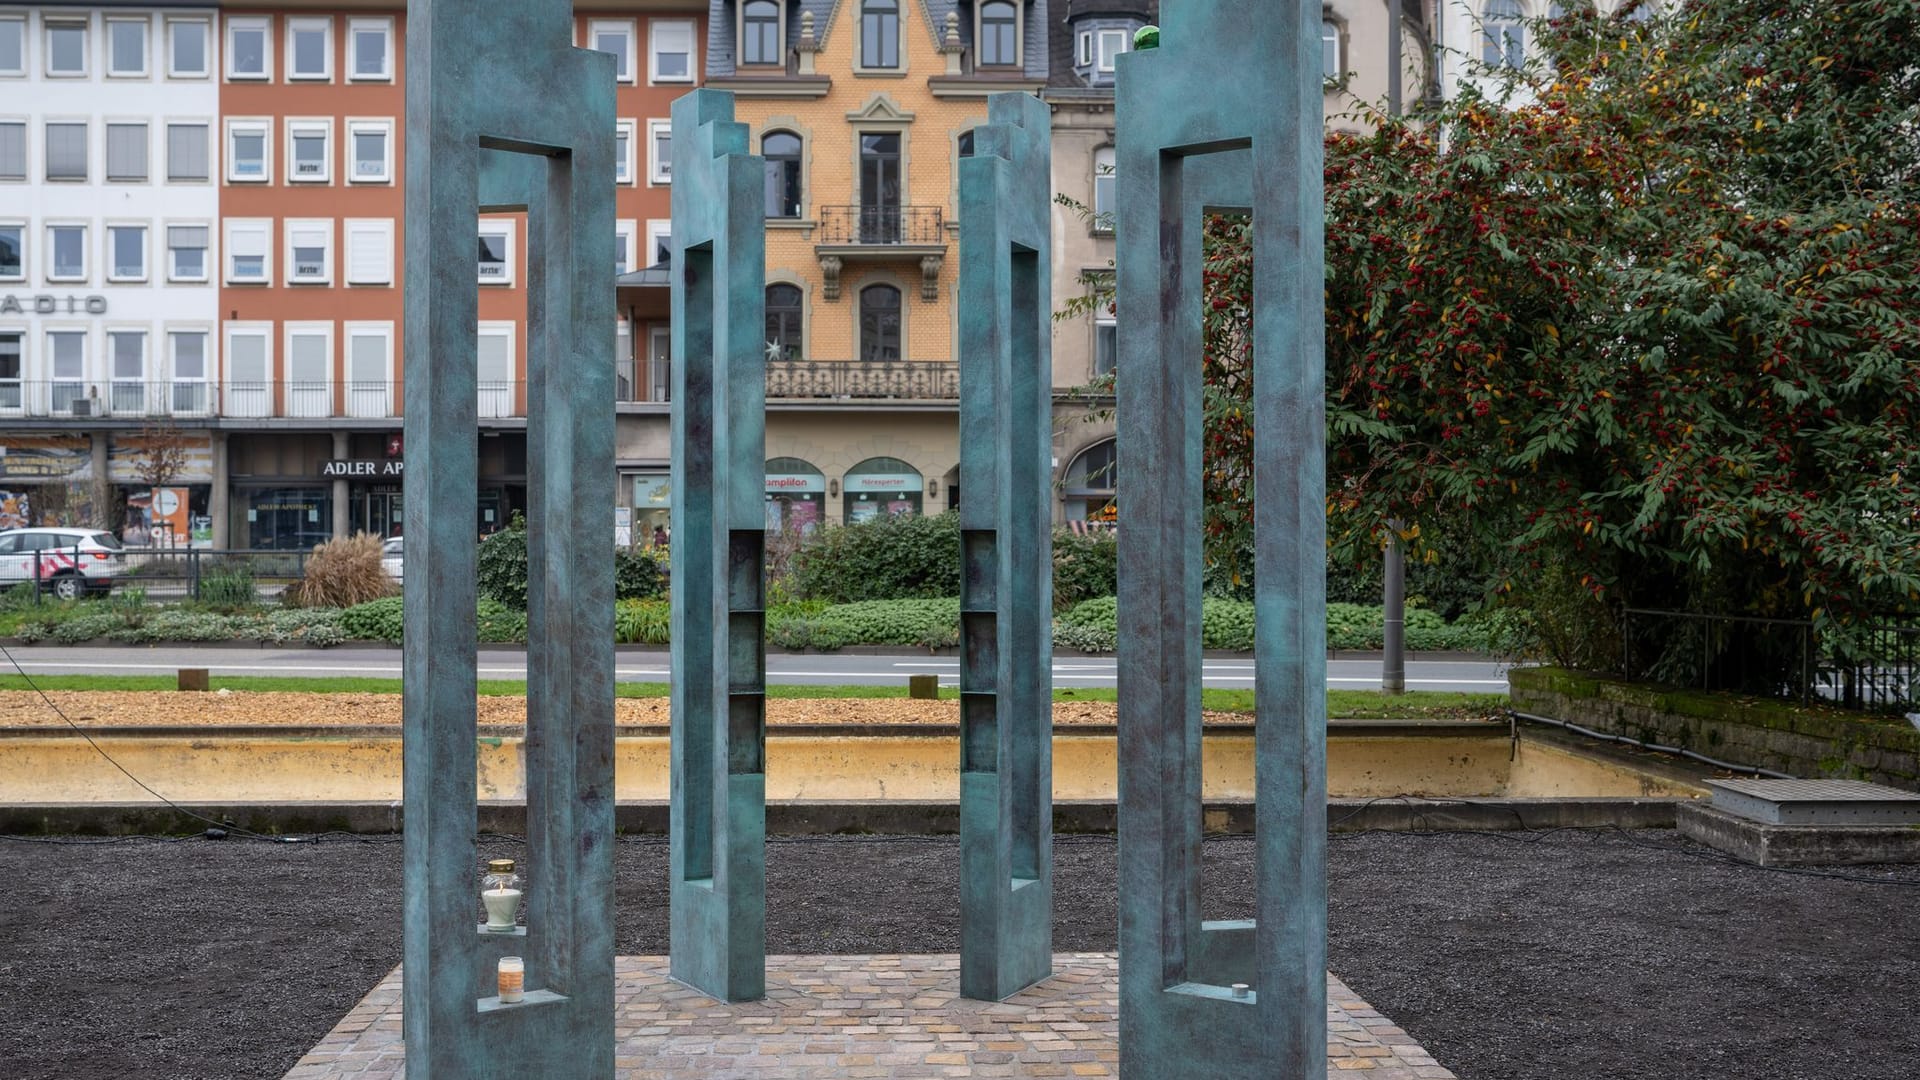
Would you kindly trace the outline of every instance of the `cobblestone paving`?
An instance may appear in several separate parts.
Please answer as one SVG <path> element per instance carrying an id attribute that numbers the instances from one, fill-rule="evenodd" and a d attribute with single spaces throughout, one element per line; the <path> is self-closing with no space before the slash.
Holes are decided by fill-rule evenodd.
<path id="1" fill-rule="evenodd" d="M 621 957 L 617 967 L 617 1077 L 622 1080 L 758 1077 L 783 1080 L 946 1078 L 1110 1077 L 1116 1075 L 1116 958 L 1111 952 L 1057 955 L 1055 976 L 1001 1004 L 959 999 L 957 955 L 770 957 L 766 1000 L 728 1007 L 669 979 L 666 957 Z M 399 1080 L 405 1075 L 400 1027 L 400 971 L 396 968 L 287 1074 L 284 1080 Z M 1362 1074 L 1370 1080 L 1451 1080 L 1456 1075 L 1436 1062 L 1413 1039 L 1329 975 L 1330 1075 Z"/>

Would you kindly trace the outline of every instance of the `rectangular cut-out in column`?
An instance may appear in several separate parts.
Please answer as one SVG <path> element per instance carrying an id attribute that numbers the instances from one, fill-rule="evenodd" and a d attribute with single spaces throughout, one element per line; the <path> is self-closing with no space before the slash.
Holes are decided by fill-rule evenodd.
<path id="1" fill-rule="evenodd" d="M 990 693 L 963 693 L 961 699 L 962 771 L 992 773 L 998 768 L 998 724 L 996 696 Z"/>
<path id="2" fill-rule="evenodd" d="M 765 684 L 764 665 L 764 613 L 757 611 L 735 611 L 729 614 L 729 691 L 735 693 L 750 692 L 755 693 L 762 692 Z"/>
<path id="3" fill-rule="evenodd" d="M 993 611 L 997 603 L 997 573 L 998 569 L 997 536 L 993 530 L 963 530 L 962 535 L 963 560 L 962 605 L 965 611 Z"/>
<path id="4" fill-rule="evenodd" d="M 728 696 L 728 772 L 735 775 L 764 773 L 765 705 L 764 695 L 759 693 L 735 693 Z"/>
<path id="5" fill-rule="evenodd" d="M 732 611 L 759 611 L 763 605 L 764 532 L 757 530 L 732 530 L 729 535 L 728 590 L 729 606 Z"/>
<path id="6" fill-rule="evenodd" d="M 961 686 L 963 691 L 986 692 L 995 690 L 998 652 L 998 620 L 993 612 L 969 612 L 961 614 L 962 646 L 961 669 Z"/>

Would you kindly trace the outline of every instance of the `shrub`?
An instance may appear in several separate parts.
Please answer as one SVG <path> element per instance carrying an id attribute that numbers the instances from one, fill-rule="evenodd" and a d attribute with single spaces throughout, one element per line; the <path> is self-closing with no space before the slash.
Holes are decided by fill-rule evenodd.
<path id="1" fill-rule="evenodd" d="M 335 644 L 347 638 L 340 625 L 342 613 L 338 608 L 292 608 L 272 611 L 249 629 L 267 643 L 276 645 L 296 643 L 321 644 Z"/>
<path id="2" fill-rule="evenodd" d="M 953 597 L 959 593 L 960 530 L 957 512 L 930 516 L 906 515 L 883 517 L 864 523 L 826 527 L 793 556 L 792 589 L 795 595 L 843 604 L 871 600 Z"/>
<path id="3" fill-rule="evenodd" d="M 348 608 L 340 613 L 339 626 L 348 639 L 357 640 L 398 642 L 402 639 L 404 624 L 402 601 L 400 597 L 395 596 L 373 601 Z"/>
<path id="4" fill-rule="evenodd" d="M 58 644 L 76 644 L 104 636 L 124 626 L 123 620 L 115 614 L 100 612 L 90 612 L 53 622 L 48 630 L 48 637 Z"/>
<path id="5" fill-rule="evenodd" d="M 655 599 L 624 599 L 617 602 L 615 608 L 615 641 L 624 644 L 666 644 L 670 639 L 671 614 L 669 601 Z"/>
<path id="6" fill-rule="evenodd" d="M 524 643 L 527 639 L 528 623 L 526 614 L 488 597 L 480 597 L 477 607 L 477 641 L 484 643 Z"/>
<path id="7" fill-rule="evenodd" d="M 32 582 L 23 582 L 0 592 L 0 610 L 12 611 L 33 608 L 39 600 L 39 587 Z"/>
<path id="8" fill-rule="evenodd" d="M 1057 618 L 1054 638 L 1056 645 L 1091 651 L 1111 651 L 1117 639 L 1117 600 L 1113 597 L 1100 597 L 1080 603 Z M 1250 650 L 1254 643 L 1254 609 L 1252 603 L 1206 596 L 1202 609 L 1202 646 L 1209 649 Z"/>
<path id="9" fill-rule="evenodd" d="M 616 549 L 614 560 L 614 580 L 616 601 L 656 599 L 666 592 L 666 581 L 658 552 L 650 549 Z"/>
<path id="10" fill-rule="evenodd" d="M 382 567 L 382 541 L 371 533 L 361 532 L 345 538 L 320 543 L 306 562 L 303 578 L 285 591 L 283 602 L 289 606 L 313 608 L 345 608 L 394 594 L 395 588 Z"/>
<path id="11" fill-rule="evenodd" d="M 1117 632 L 1103 627 L 1056 623 L 1053 630 L 1053 641 L 1055 649 L 1068 649 L 1091 653 L 1111 653 L 1117 649 Z"/>
<path id="12" fill-rule="evenodd" d="M 1117 591 L 1117 535 L 1111 530 L 1082 535 L 1060 527 L 1052 533 L 1053 599 L 1055 610 L 1064 610 L 1091 598 L 1115 595 Z"/>
<path id="13" fill-rule="evenodd" d="M 231 611 L 254 606 L 258 600 L 253 569 L 242 562 L 223 562 L 210 563 L 203 571 L 198 584 L 197 600 L 200 604 L 217 611 Z"/>
<path id="14" fill-rule="evenodd" d="M 109 635 L 113 640 L 134 643 L 171 642 L 211 642 L 232 640 L 235 636 L 236 624 L 233 618 L 216 613 L 186 609 L 167 609 L 154 612 L 135 625 L 124 624 Z"/>
<path id="15" fill-rule="evenodd" d="M 526 611 L 528 586 L 528 557 L 526 524 L 523 516 L 515 513 L 506 529 L 496 532 L 482 540 L 478 548 L 477 567 L 477 581 L 480 594 L 520 611 Z"/>
<path id="16" fill-rule="evenodd" d="M 955 646 L 959 638 L 959 599 L 949 598 L 860 602 L 830 606 L 817 614 L 787 618 L 768 626 L 768 643 L 786 648 L 833 649 L 854 644 L 895 645 L 935 648 Z"/>

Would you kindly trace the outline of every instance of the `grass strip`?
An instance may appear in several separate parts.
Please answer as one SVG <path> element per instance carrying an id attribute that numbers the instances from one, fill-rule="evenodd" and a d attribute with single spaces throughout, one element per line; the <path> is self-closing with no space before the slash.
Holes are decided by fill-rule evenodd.
<path id="1" fill-rule="evenodd" d="M 1506 694 L 1417 691 L 1396 695 L 1360 690 L 1329 690 L 1327 708 L 1329 719 L 1474 719 L 1492 716 L 1507 705 Z M 212 688 L 244 692 L 399 694 L 402 682 L 396 678 L 234 676 L 211 678 Z M 49 691 L 173 692 L 177 681 L 171 676 L 46 675 L 32 677 L 33 685 Z M 766 687 L 769 699 L 900 699 L 909 696 L 906 686 L 847 686 L 779 684 Z M 1254 701 L 1252 690 L 1207 688 L 1202 691 L 1202 708 L 1218 711 L 1252 713 Z M 1054 690 L 1054 701 L 1116 702 L 1118 693 L 1112 688 L 1063 688 Z M 669 695 L 668 684 L 656 682 L 619 682 L 614 686 L 617 698 L 661 698 Z M 482 680 L 476 686 L 482 696 L 524 697 L 528 684 L 518 680 Z M 30 689 L 24 676 L 0 676 L 0 690 L 24 691 Z M 957 690 L 944 686 L 939 693 L 943 700 L 956 700 Z"/>

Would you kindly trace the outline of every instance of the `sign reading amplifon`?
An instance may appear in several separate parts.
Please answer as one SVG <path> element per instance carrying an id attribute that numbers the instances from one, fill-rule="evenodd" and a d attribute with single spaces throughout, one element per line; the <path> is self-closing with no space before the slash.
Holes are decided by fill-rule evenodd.
<path id="1" fill-rule="evenodd" d="M 12 294 L 0 295 L 0 315 L 18 315 L 29 314 L 43 315 L 74 314 L 105 315 L 108 310 L 107 298 L 102 295 L 78 296 L 74 295 L 58 296 L 44 294 L 23 297 Z"/>
<path id="2" fill-rule="evenodd" d="M 403 475 L 404 461 L 397 459 L 381 460 L 330 460 L 323 463 L 320 474 L 324 478 L 398 478 Z"/>

